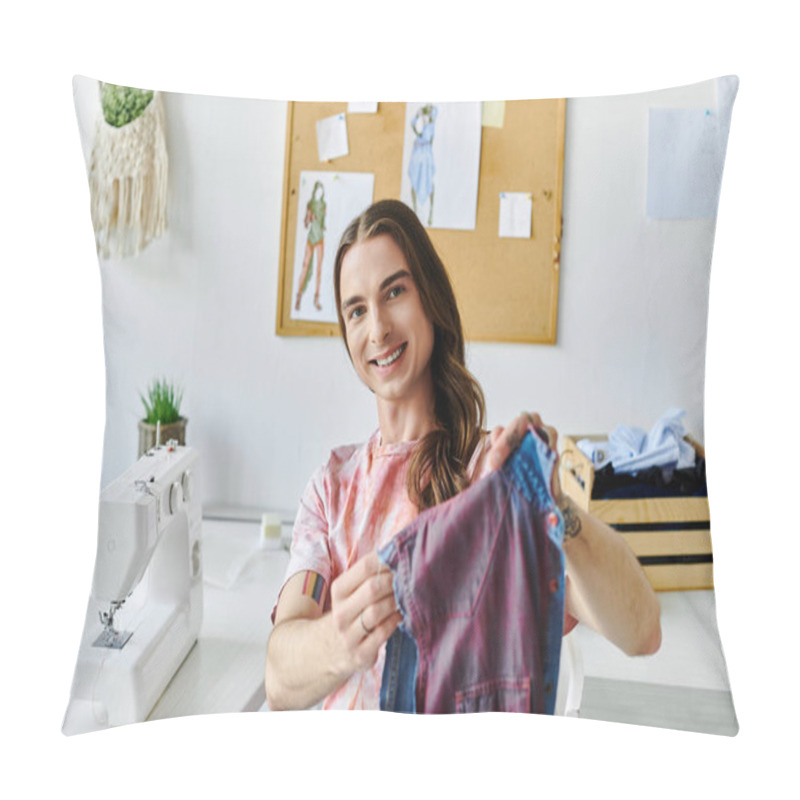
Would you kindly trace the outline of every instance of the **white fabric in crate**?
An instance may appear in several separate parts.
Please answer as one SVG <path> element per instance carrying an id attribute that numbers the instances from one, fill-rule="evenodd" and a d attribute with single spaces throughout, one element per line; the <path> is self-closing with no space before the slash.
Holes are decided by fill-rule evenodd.
<path id="1" fill-rule="evenodd" d="M 695 449 L 684 440 L 685 430 L 680 420 L 685 414 L 685 410 L 671 408 L 665 412 L 648 433 L 639 428 L 622 425 L 617 426 L 611 433 L 608 440 L 600 442 L 583 439 L 576 443 L 580 450 L 599 468 L 610 462 L 617 473 L 633 473 L 656 466 L 664 467 L 671 466 L 680 469 L 691 467 L 695 462 Z"/>

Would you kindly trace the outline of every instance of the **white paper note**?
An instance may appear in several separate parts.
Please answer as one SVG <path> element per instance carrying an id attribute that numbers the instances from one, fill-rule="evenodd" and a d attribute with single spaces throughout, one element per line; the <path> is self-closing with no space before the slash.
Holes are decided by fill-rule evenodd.
<path id="1" fill-rule="evenodd" d="M 504 123 L 505 101 L 484 101 L 482 104 L 482 126 L 489 127 L 503 128 Z"/>
<path id="2" fill-rule="evenodd" d="M 327 161 L 349 154 L 347 133 L 346 116 L 343 112 L 331 117 L 325 118 L 317 121 L 316 126 L 318 145 L 319 161 Z"/>
<path id="3" fill-rule="evenodd" d="M 349 102 L 347 109 L 347 113 L 376 113 L 378 108 L 378 102 Z"/>
<path id="4" fill-rule="evenodd" d="M 725 141 L 716 112 L 712 110 L 652 108 L 649 115 L 647 194 L 647 217 L 668 219 L 716 217 L 724 158 Z"/>
<path id="5" fill-rule="evenodd" d="M 501 192 L 500 197 L 499 228 L 498 237 L 513 238 L 530 238 L 532 222 L 532 194 L 521 192 Z"/>

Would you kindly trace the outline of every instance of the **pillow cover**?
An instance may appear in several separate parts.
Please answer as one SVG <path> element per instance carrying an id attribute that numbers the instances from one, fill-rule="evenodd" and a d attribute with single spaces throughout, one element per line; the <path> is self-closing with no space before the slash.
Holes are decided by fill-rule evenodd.
<path id="1" fill-rule="evenodd" d="M 403 170 L 394 175 L 381 159 L 382 140 L 366 127 L 387 118 L 389 105 L 320 104 L 312 138 L 303 141 L 314 157 L 297 163 L 293 109 L 282 102 L 161 93 L 76 78 L 74 88 L 102 281 L 107 391 L 106 426 L 95 576 L 63 731 L 77 733 L 148 719 L 263 708 L 263 648 L 270 629 L 269 612 L 283 582 L 291 524 L 308 477 L 334 446 L 368 439 L 377 422 L 372 397 L 357 380 L 340 341 L 331 336 L 331 267 L 339 236 L 349 220 L 375 199 L 403 196 L 446 249 L 485 234 L 491 242 L 544 242 L 553 257 L 547 279 L 554 288 L 555 340 L 470 338 L 467 363 L 486 393 L 490 426 L 509 423 L 523 406 L 539 413 L 562 434 L 564 490 L 626 537 L 660 596 L 663 640 L 656 655 L 629 658 L 583 624 L 565 639 L 561 689 L 571 688 L 562 710 L 576 716 L 731 735 L 738 729 L 715 619 L 710 525 L 705 500 L 667 493 L 670 503 L 652 502 L 652 492 L 615 501 L 593 494 L 596 467 L 571 444 L 585 437 L 601 440 L 622 424 L 647 430 L 672 406 L 683 410 L 682 424 L 703 464 L 703 394 L 709 274 L 722 171 L 737 79 L 730 77 L 648 94 L 568 100 L 558 191 L 540 185 L 509 185 L 492 195 L 491 233 L 483 216 L 491 167 L 490 136 L 512 129 L 514 104 L 402 103 Z M 458 222 L 442 224 L 448 181 L 456 185 Z M 346 165 L 364 149 L 376 152 L 374 173 Z M 515 286 L 495 277 L 512 304 Z M 468 280 L 459 274 L 455 292 L 466 295 Z M 547 215 L 557 220 L 555 245 Z M 486 291 L 494 273 L 484 266 Z"/>

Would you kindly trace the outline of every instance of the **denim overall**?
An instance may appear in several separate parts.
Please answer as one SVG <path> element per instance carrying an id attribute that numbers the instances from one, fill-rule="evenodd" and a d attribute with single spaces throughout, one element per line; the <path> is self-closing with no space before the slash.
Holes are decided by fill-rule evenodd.
<path id="1" fill-rule="evenodd" d="M 554 712 L 564 618 L 564 591 L 563 522 L 550 490 L 556 455 L 531 428 L 503 466 L 445 503 L 425 511 L 378 552 L 379 558 L 393 573 L 394 596 L 404 620 L 388 641 L 380 694 L 380 709 L 414 713 L 443 713 L 485 711 L 513 711 L 550 714 Z"/>

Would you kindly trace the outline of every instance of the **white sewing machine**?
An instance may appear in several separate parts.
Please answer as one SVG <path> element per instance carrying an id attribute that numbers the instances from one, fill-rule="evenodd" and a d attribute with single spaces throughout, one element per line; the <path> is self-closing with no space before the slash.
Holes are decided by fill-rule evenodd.
<path id="1" fill-rule="evenodd" d="M 170 442 L 152 449 L 105 489 L 100 496 L 98 542 L 93 584 L 69 702 L 62 730 L 69 735 L 145 720 L 197 639 L 202 617 L 201 506 L 195 495 L 194 472 L 198 456 L 194 450 Z"/>

